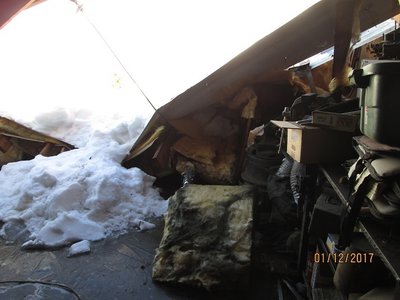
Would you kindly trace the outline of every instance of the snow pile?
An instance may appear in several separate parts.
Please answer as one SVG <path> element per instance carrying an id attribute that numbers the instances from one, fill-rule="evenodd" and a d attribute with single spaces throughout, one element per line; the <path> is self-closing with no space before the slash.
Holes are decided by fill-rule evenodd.
<path id="1" fill-rule="evenodd" d="M 168 205 L 151 186 L 155 180 L 138 169 L 126 169 L 119 165 L 143 129 L 146 121 L 154 112 L 136 86 L 132 82 L 84 17 L 76 11 L 76 5 L 71 2 L 47 1 L 22 13 L 5 27 L 0 30 L 0 39 L 6 47 L 2 47 L 0 79 L 2 86 L 0 97 L 6 99 L 0 109 L 0 115 L 10 118 L 34 129 L 65 141 L 79 148 L 53 157 L 38 156 L 33 160 L 13 163 L 3 166 L 0 172 L 0 221 L 8 223 L 1 227 L 0 234 L 10 242 L 7 231 L 14 232 L 15 226 L 23 221 L 32 235 L 24 247 L 45 246 L 59 246 L 83 240 L 94 241 L 113 235 L 118 235 L 133 227 L 143 230 L 152 228 L 151 217 L 163 214 Z M 23 49 L 30 49 L 28 56 Z"/>
<path id="2" fill-rule="evenodd" d="M 59 127 L 67 124 L 64 134 L 78 141 L 80 137 L 82 148 L 65 152 L 53 157 L 44 157 L 39 155 L 33 160 L 10 163 L 2 167 L 0 174 L 0 220 L 7 222 L 23 220 L 31 234 L 31 240 L 25 246 L 37 245 L 54 247 L 82 240 L 98 240 L 108 236 L 118 235 L 126 232 L 129 228 L 148 229 L 153 227 L 148 218 L 161 215 L 166 211 L 167 203 L 152 186 L 155 179 L 137 168 L 125 169 L 120 163 L 131 147 L 135 136 L 143 127 L 143 122 L 137 119 L 123 122 L 113 126 L 104 122 L 102 130 L 94 130 L 87 121 L 65 117 L 57 118 L 64 115 L 63 110 L 47 114 L 45 118 L 36 118 L 36 129 L 46 129 L 50 133 L 62 132 Z M 57 119 L 64 121 L 58 124 Z M 54 132 L 49 131 L 52 126 Z M 71 139 L 64 140 L 71 143 Z"/>

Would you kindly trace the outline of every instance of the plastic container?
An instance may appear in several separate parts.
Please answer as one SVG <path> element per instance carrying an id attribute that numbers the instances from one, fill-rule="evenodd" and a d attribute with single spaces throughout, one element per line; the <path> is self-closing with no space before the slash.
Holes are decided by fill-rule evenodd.
<path id="1" fill-rule="evenodd" d="M 361 88 L 360 101 L 361 114 L 360 121 L 360 129 L 363 134 L 378 142 L 394 146 L 400 146 L 400 135 L 399 131 L 400 125 L 400 61 L 387 61 L 381 62 L 377 61 L 362 68 L 354 70 L 350 75 L 350 80 L 357 85 L 357 87 Z"/>

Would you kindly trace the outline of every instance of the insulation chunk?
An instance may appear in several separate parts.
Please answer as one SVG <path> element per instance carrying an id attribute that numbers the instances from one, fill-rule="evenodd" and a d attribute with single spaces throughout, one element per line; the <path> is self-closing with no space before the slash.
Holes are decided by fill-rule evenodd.
<path id="1" fill-rule="evenodd" d="M 253 186 L 206 186 L 189 184 L 178 191 L 170 200 L 165 222 L 164 234 L 155 257 L 152 276 L 155 281 L 174 283 L 181 283 L 203 287 L 209 290 L 229 289 L 247 286 L 249 276 L 251 246 L 252 242 Z"/>

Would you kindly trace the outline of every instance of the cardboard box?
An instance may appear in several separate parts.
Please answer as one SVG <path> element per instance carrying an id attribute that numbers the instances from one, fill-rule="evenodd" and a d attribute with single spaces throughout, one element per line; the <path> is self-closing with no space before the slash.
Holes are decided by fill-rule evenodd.
<path id="1" fill-rule="evenodd" d="M 299 125 L 294 122 L 282 121 L 270 121 L 274 124 L 279 127 L 287 129 L 287 154 L 300 163 L 314 164 L 323 163 L 332 163 L 341 162 L 354 156 L 354 151 L 352 147 L 352 134 L 350 133 L 322 128 L 308 125 Z"/>
<path id="2" fill-rule="evenodd" d="M 357 132 L 359 125 L 360 114 L 338 113 L 322 111 L 312 111 L 312 120 L 313 124 L 320 125 L 331 129 L 343 131 L 348 132 Z"/>

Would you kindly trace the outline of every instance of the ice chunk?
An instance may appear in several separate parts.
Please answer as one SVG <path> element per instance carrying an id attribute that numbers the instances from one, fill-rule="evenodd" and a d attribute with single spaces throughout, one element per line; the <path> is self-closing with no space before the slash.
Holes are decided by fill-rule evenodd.
<path id="1" fill-rule="evenodd" d="M 138 226 L 140 231 L 142 231 L 151 229 L 155 228 L 155 224 L 147 222 L 143 220 L 138 220 Z"/>
<path id="2" fill-rule="evenodd" d="M 87 253 L 91 251 L 90 246 L 90 241 L 86 240 L 82 240 L 82 241 L 75 243 L 69 248 L 68 257 L 76 256 L 82 254 Z"/>

